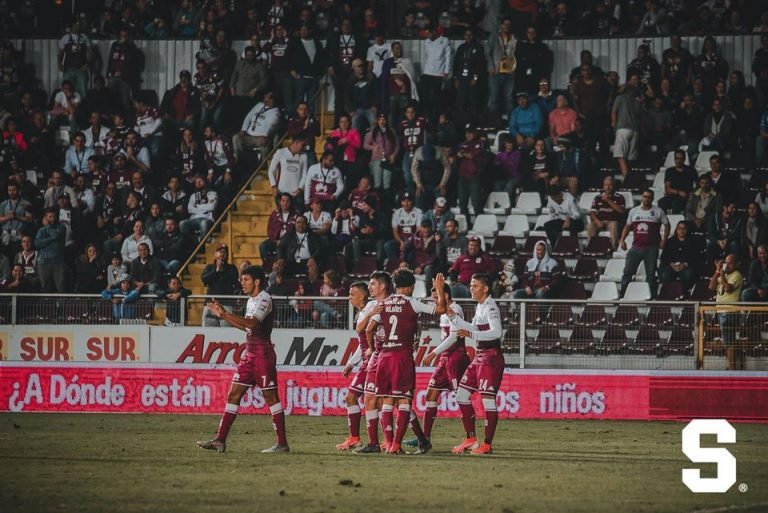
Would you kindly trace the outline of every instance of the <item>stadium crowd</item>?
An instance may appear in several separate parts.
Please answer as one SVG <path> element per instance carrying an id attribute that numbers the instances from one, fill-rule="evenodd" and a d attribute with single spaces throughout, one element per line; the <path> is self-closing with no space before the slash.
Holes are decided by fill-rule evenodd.
<path id="1" fill-rule="evenodd" d="M 436 273 L 448 273 L 454 298 L 467 297 L 469 278 L 478 270 L 500 276 L 495 291 L 515 297 L 563 298 L 563 284 L 579 275 L 562 262 L 567 257 L 609 257 L 613 251 L 628 250 L 622 286 L 625 290 L 643 259 L 651 297 L 657 294 L 656 260 L 661 250 L 660 281 L 681 280 L 687 297 L 715 263 L 733 253 L 746 275 L 743 299 L 763 300 L 768 289 L 767 239 L 768 165 L 768 16 L 756 2 L 596 2 L 583 10 L 571 3 L 420 1 L 387 2 L 144 2 L 77 5 L 77 14 L 61 27 L 33 1 L 13 11 L 26 36 L 59 30 L 60 90 L 42 91 L 22 53 L 7 39 L 0 55 L 0 174 L 2 178 L 0 278 L 4 292 L 80 292 L 122 297 L 127 292 L 180 294 L 184 285 L 170 279 L 280 134 L 286 131 L 291 143 L 274 153 L 268 173 L 276 201 L 260 256 L 270 270 L 273 294 L 343 296 L 350 277 L 405 266 L 425 275 L 427 291 Z M 551 84 L 554 57 L 543 38 L 625 34 L 672 35 L 669 49 L 642 44 L 626 70 L 601 70 L 586 49 L 566 84 Z M 142 90 L 143 55 L 133 38 L 196 37 L 200 42 L 194 70 L 180 71 L 178 84 L 167 91 Z M 522 212 L 531 200 L 545 236 L 529 236 L 520 250 L 494 227 L 483 240 L 478 224 L 489 215 Z M 753 86 L 720 55 L 713 33 L 745 33 L 763 32 L 751 69 Z M 334 91 L 335 129 L 323 135 L 308 102 L 325 80 Z M 218 260 L 205 282 L 216 295 L 237 290 L 237 272 L 222 274 Z M 668 242 L 657 233 L 639 235 L 650 214 L 661 227 L 669 216 L 683 216 Z M 320 302 L 308 305 L 295 304 L 297 319 L 306 312 L 323 324 L 336 314 Z M 424 39 L 423 62 L 415 63 L 404 55 L 400 38 Z M 700 53 L 692 55 L 677 34 L 707 35 Z M 91 38 L 115 38 L 107 55 L 100 56 Z M 642 196 L 639 214 L 629 208 L 623 190 Z M 240 56 L 231 49 L 232 38 L 250 40 Z M 659 175 L 655 199 L 646 174 Z M 455 52 L 447 37 L 464 38 Z"/>

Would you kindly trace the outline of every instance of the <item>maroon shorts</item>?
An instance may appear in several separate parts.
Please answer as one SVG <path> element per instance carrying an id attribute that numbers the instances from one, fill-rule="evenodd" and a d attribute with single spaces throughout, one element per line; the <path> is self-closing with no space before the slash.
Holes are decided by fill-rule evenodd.
<path id="1" fill-rule="evenodd" d="M 277 389 L 276 355 L 272 344 L 260 346 L 250 352 L 245 353 L 243 357 L 238 364 L 236 373 L 233 377 L 233 382 L 244 385 L 260 387 L 263 390 Z"/>
<path id="2" fill-rule="evenodd" d="M 354 392 L 358 394 L 365 394 L 365 386 L 368 369 L 367 371 L 368 363 L 369 359 L 363 358 L 360 367 L 352 376 L 352 379 L 349 386 L 349 390 Z"/>
<path id="3" fill-rule="evenodd" d="M 369 358 L 367 369 L 365 369 L 364 388 L 364 393 L 375 394 L 376 384 L 376 378 L 380 354 L 379 350 L 375 350 Z M 361 367 L 361 372 L 363 372 L 363 368 Z"/>
<path id="4" fill-rule="evenodd" d="M 436 367 L 429 381 L 429 387 L 441 391 L 455 391 L 470 362 L 468 357 L 464 348 L 459 348 L 451 352 L 440 354 L 437 361 Z"/>
<path id="5" fill-rule="evenodd" d="M 375 392 L 377 396 L 388 397 L 412 398 L 415 385 L 415 366 L 412 353 L 403 351 L 393 351 L 389 352 L 381 353 L 378 363 L 378 368 L 376 373 Z"/>
<path id="6" fill-rule="evenodd" d="M 499 391 L 502 381 L 505 366 L 504 359 L 501 349 L 492 348 L 490 349 L 478 349 L 474 360 L 470 363 L 463 376 L 459 385 L 461 387 L 472 392 L 476 391 L 485 394 L 495 395 Z"/>

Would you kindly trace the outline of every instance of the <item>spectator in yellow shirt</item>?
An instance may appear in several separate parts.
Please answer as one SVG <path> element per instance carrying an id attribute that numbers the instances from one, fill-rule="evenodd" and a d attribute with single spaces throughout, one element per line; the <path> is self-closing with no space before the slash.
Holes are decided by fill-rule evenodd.
<path id="1" fill-rule="evenodd" d="M 717 261 L 715 265 L 715 271 L 709 282 L 709 289 L 716 292 L 716 300 L 718 304 L 727 303 L 737 303 L 740 298 L 743 280 L 741 273 L 737 269 L 738 262 L 735 254 L 731 253 L 727 255 L 724 261 Z M 744 352 L 734 347 L 735 341 L 736 327 L 738 320 L 738 313 L 734 312 L 723 311 L 718 313 L 722 339 L 725 346 L 728 365 L 728 370 L 742 370 L 744 366 Z"/>

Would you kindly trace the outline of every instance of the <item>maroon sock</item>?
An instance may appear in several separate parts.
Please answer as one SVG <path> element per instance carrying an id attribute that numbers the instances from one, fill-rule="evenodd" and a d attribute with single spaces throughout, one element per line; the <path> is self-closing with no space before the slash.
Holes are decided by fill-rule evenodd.
<path id="1" fill-rule="evenodd" d="M 414 412 L 409 410 L 410 414 L 409 420 L 411 428 L 414 434 L 420 442 L 425 442 L 427 437 L 426 436 L 419 421 L 417 416 Z"/>
<path id="2" fill-rule="evenodd" d="M 370 445 L 379 445 L 378 432 L 378 410 L 373 410 L 371 411 L 366 411 L 366 415 L 367 431 Z"/>
<path id="3" fill-rule="evenodd" d="M 473 438 L 476 436 L 475 429 L 475 413 L 473 405 L 470 403 L 458 403 L 462 414 L 462 421 L 466 434 L 467 438 Z"/>
<path id="4" fill-rule="evenodd" d="M 411 419 L 411 413 L 409 405 L 403 405 L 398 408 L 398 412 L 396 422 L 395 442 L 399 445 L 402 441 L 406 432 Z M 420 439 L 423 439 L 423 433 L 422 431 Z M 419 431 L 421 431 L 420 426 L 419 427 Z"/>
<path id="5" fill-rule="evenodd" d="M 216 438 L 221 441 L 226 441 L 230 429 L 238 414 L 238 405 L 226 403 L 225 412 L 222 416 L 218 428 Z"/>
<path id="6" fill-rule="evenodd" d="M 491 444 L 494 437 L 495 432 L 498 420 L 498 412 L 495 410 L 485 410 L 485 436 L 484 443 Z"/>
<path id="7" fill-rule="evenodd" d="M 287 445 L 285 421 L 285 414 L 280 402 L 270 406 L 270 409 L 272 416 L 273 427 L 275 431 L 278 445 Z"/>
<path id="8" fill-rule="evenodd" d="M 423 419 L 423 430 L 426 438 L 430 438 L 434 422 L 437 415 L 437 410 L 438 410 L 436 401 L 432 406 L 433 403 L 428 401 L 427 404 Z"/>
<path id="9" fill-rule="evenodd" d="M 348 406 L 348 421 L 350 436 L 354 437 L 359 438 L 360 434 L 360 426 L 361 414 L 359 406 L 356 405 L 352 406 Z"/>
<path id="10" fill-rule="evenodd" d="M 381 421 L 382 429 L 384 436 L 386 444 L 390 444 L 393 440 L 394 436 L 393 429 L 393 417 L 394 417 L 392 409 L 386 409 L 382 408 L 381 413 Z"/>

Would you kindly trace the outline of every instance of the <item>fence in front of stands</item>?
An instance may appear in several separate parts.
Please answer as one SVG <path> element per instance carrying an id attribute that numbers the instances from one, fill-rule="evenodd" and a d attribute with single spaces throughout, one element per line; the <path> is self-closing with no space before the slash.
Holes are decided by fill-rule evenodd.
<path id="1" fill-rule="evenodd" d="M 496 299 L 501 311 L 504 332 L 502 344 L 508 366 L 524 368 L 610 369 L 639 370 L 724 370 L 726 366 L 726 345 L 732 346 L 745 356 L 745 368 L 751 370 L 768 369 L 768 307 L 757 305 L 718 305 L 694 302 L 576 302 L 561 300 L 513 300 Z M 203 326 L 223 325 L 205 309 L 210 297 L 196 295 L 176 301 L 165 301 L 155 296 L 148 295 L 129 305 L 122 304 L 122 298 L 106 300 L 97 295 L 20 295 L 0 295 L 0 318 L 3 324 L 160 324 L 185 326 L 190 318 L 202 319 Z M 354 312 L 346 298 L 314 297 L 274 297 L 274 328 L 324 330 L 353 330 Z M 247 298 L 240 296 L 227 296 L 217 298 L 225 307 L 238 314 L 244 314 Z M 459 299 L 468 320 L 474 314 L 475 302 Z M 437 328 L 437 318 L 422 315 L 422 329 Z"/>

